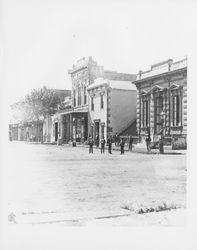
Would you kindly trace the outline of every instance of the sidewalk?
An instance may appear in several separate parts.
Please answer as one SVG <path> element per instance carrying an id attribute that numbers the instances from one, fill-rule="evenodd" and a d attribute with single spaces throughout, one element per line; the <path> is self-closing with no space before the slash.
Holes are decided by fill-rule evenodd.
<path id="1" fill-rule="evenodd" d="M 150 154 L 159 154 L 159 150 L 158 148 L 154 149 L 151 149 L 151 152 L 148 153 L 147 151 L 146 144 L 144 143 L 139 143 L 137 144 L 133 144 L 133 148 L 131 152 L 130 149 L 129 151 L 127 143 L 125 146 L 125 152 L 128 153 L 133 153 Z M 165 154 L 170 155 L 185 155 L 187 154 L 187 150 L 172 150 L 172 146 L 164 146 L 164 156 Z M 25 143 L 29 144 L 52 145 L 57 145 L 57 143 L 51 143 L 45 142 L 42 144 L 39 142 L 27 142 Z M 120 151 L 120 147 L 119 146 L 115 146 L 115 145 L 113 142 L 112 149 L 114 151 Z M 81 144 L 77 144 L 76 147 L 80 147 L 87 148 L 89 147 L 89 145 Z M 63 144 L 61 145 L 58 146 L 71 147 L 72 147 L 72 144 Z M 94 146 L 95 151 L 96 150 L 100 150 L 100 146 L 98 147 Z M 106 145 L 105 148 L 106 152 L 108 149 L 108 148 Z"/>
<path id="2" fill-rule="evenodd" d="M 151 149 L 151 152 L 148 153 L 147 151 L 146 144 L 142 143 L 137 143 L 139 144 L 133 144 L 133 149 L 131 152 L 128 148 L 128 145 L 125 146 L 125 152 L 130 153 L 134 153 L 151 154 L 159 154 L 159 150 L 158 148 L 154 149 Z M 187 150 L 172 150 L 172 146 L 164 146 L 164 154 L 173 155 L 185 155 L 187 152 Z M 120 147 L 113 144 L 112 146 L 112 150 L 115 151 L 120 151 Z M 83 147 L 87 148 L 90 146 L 82 144 L 77 144 L 76 148 L 77 147 Z M 94 149 L 97 150 L 97 149 L 100 150 L 100 146 L 98 147 L 94 146 Z M 64 144 L 62 145 L 70 147 L 70 145 L 68 144 Z M 108 149 L 107 145 L 105 148 L 106 152 Z"/>

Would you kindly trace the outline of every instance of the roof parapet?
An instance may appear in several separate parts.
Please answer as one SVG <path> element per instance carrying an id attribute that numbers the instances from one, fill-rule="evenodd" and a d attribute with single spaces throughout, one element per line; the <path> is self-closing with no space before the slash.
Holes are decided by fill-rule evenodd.
<path id="1" fill-rule="evenodd" d="M 150 70 L 145 71 L 141 71 L 141 69 L 137 75 L 137 80 L 140 80 L 157 75 L 164 73 L 170 72 L 176 70 L 187 67 L 187 57 L 185 57 L 185 58 L 174 63 L 172 59 L 169 59 L 165 61 L 152 65 Z"/>

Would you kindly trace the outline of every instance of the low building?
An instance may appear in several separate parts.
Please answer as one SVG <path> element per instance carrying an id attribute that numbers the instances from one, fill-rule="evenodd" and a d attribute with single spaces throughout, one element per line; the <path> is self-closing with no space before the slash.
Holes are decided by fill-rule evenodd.
<path id="1" fill-rule="evenodd" d="M 49 143 L 56 142 L 57 142 L 58 138 L 61 138 L 61 132 L 60 134 L 61 124 L 61 116 L 59 115 L 59 111 L 63 110 L 68 108 L 69 105 L 71 105 L 71 90 L 55 89 L 53 89 L 53 90 L 60 100 L 61 105 L 58 108 L 56 114 L 52 115 L 47 115 L 47 117 L 45 117 L 43 124 L 43 142 Z"/>
<path id="2" fill-rule="evenodd" d="M 149 127 L 150 132 L 153 142 L 157 142 L 159 134 L 163 133 L 166 142 L 171 143 L 173 148 L 186 148 L 187 142 L 187 58 L 176 62 L 170 59 L 169 60 L 152 65 L 150 70 L 144 72 L 140 71 L 134 84 L 136 85 L 138 91 L 137 94 L 137 131 L 141 140 L 145 139 L 147 131 L 147 127 Z"/>
<path id="3" fill-rule="evenodd" d="M 135 123 L 136 117 L 136 99 L 137 93 L 136 86 L 129 81 L 117 80 L 113 80 L 101 78 L 97 78 L 87 89 L 89 94 L 89 108 L 91 128 L 90 129 L 89 134 L 94 140 L 97 138 L 100 140 L 104 135 L 105 139 L 110 135 L 114 136 L 117 132 L 119 134 L 123 130 L 129 126 L 130 124 Z"/>

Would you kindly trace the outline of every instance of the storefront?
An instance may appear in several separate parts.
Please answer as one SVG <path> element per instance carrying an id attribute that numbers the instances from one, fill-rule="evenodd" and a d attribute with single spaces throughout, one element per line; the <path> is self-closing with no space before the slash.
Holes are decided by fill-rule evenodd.
<path id="1" fill-rule="evenodd" d="M 88 127 L 88 114 L 83 112 L 73 112 L 71 116 L 72 118 L 71 122 L 72 126 L 72 135 L 71 133 L 72 140 L 75 140 L 77 142 L 83 142 L 87 141 Z"/>

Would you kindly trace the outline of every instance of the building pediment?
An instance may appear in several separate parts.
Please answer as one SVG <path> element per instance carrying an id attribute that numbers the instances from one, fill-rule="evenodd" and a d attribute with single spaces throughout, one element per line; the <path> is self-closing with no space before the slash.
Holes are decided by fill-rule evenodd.
<path id="1" fill-rule="evenodd" d="M 175 89 L 173 90 L 178 89 L 181 87 L 181 86 L 177 84 L 173 83 L 170 87 L 171 90 Z"/>
<path id="2" fill-rule="evenodd" d="M 141 93 L 143 95 L 147 95 L 148 91 L 144 90 L 142 90 Z"/>
<path id="3" fill-rule="evenodd" d="M 158 85 L 156 85 L 152 87 L 149 91 L 149 93 L 160 92 L 158 91 L 163 91 L 165 88 Z"/>

